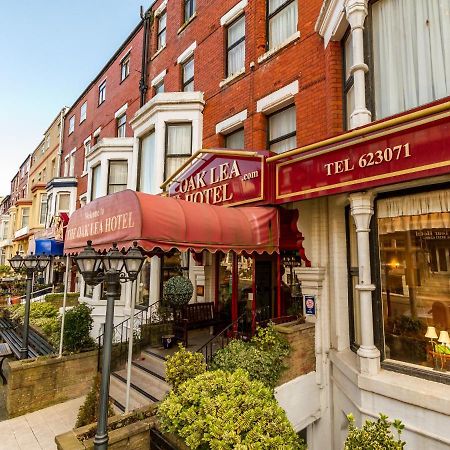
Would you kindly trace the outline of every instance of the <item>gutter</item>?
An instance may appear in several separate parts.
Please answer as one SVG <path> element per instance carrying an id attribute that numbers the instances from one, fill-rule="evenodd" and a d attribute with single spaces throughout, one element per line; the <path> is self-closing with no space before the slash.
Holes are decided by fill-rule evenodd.
<path id="1" fill-rule="evenodd" d="M 149 45 L 149 41 L 151 29 L 151 26 L 153 22 L 153 13 L 151 9 L 157 1 L 154 0 L 144 14 L 142 5 L 140 15 L 144 23 L 143 38 L 142 63 L 141 61 L 141 78 L 139 83 L 140 97 L 140 107 L 144 106 L 146 102 L 146 94 L 148 90 L 147 77 L 147 68 Z"/>

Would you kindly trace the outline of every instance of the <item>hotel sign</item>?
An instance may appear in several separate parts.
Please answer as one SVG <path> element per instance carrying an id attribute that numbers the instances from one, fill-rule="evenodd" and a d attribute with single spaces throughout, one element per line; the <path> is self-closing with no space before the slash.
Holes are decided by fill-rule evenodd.
<path id="1" fill-rule="evenodd" d="M 265 187 L 264 183 L 266 170 L 265 165 L 265 157 L 268 152 L 247 156 L 241 155 L 230 150 L 229 154 L 204 153 L 197 161 L 178 176 L 170 185 L 168 189 L 168 196 L 192 202 L 205 203 L 216 205 L 236 205 L 263 201 L 266 197 Z"/>
<path id="2" fill-rule="evenodd" d="M 408 181 L 425 177 L 450 173 L 450 114 L 441 115 L 439 119 L 429 119 L 418 122 L 405 124 L 400 127 L 382 130 L 350 140 L 295 155 L 290 159 L 276 163 L 276 199 L 279 203 L 345 192 L 349 192 L 371 188 L 378 186 Z"/>

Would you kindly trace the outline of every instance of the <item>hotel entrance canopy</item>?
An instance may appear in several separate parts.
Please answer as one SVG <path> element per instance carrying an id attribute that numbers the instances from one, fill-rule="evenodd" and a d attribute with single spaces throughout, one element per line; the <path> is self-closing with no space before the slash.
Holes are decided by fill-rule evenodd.
<path id="1" fill-rule="evenodd" d="M 117 242 L 119 247 L 128 249 L 135 240 L 141 248 L 149 254 L 176 249 L 182 251 L 192 250 L 197 253 L 206 250 L 212 252 L 217 251 L 243 253 L 277 253 L 281 248 L 286 248 L 280 240 L 280 229 L 296 229 L 297 214 L 284 215 L 275 207 L 250 207 L 244 206 L 231 208 L 200 203 L 194 203 L 178 199 L 125 190 L 93 201 L 73 214 L 67 228 L 64 250 L 66 254 L 74 254 L 83 250 L 87 240 L 92 240 L 94 247 L 100 250 L 108 250 L 113 242 Z M 287 247 L 301 247 L 301 233 L 288 233 Z"/>

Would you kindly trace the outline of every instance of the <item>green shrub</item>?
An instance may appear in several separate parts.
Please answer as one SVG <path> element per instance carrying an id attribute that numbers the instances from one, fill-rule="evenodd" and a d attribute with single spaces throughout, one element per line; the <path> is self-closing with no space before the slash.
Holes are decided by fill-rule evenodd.
<path id="1" fill-rule="evenodd" d="M 30 304 L 30 321 L 32 324 L 34 320 L 44 318 L 56 318 L 58 315 L 58 309 L 53 306 L 52 304 L 44 302 L 34 302 Z M 25 305 L 14 305 L 10 310 L 12 311 L 11 318 L 23 322 L 24 317 L 25 313 Z"/>
<path id="2" fill-rule="evenodd" d="M 189 278 L 181 276 L 174 276 L 167 281 L 164 285 L 163 296 L 164 302 L 175 308 L 179 308 L 187 304 L 190 300 L 192 296 L 193 292 L 193 287 L 192 283 Z"/>
<path id="3" fill-rule="evenodd" d="M 45 296 L 45 302 L 47 302 L 51 303 L 58 308 L 61 308 L 63 305 L 63 298 L 64 294 L 60 293 L 50 293 Z M 78 293 L 67 293 L 66 300 L 66 306 L 75 306 L 79 304 L 78 300 L 80 294 Z"/>
<path id="4" fill-rule="evenodd" d="M 163 431 L 176 434 L 185 441 L 187 446 L 192 449 L 226 450 L 231 449 L 259 449 L 264 450 L 291 449 L 306 449 L 292 428 L 284 412 L 274 398 L 272 391 L 258 381 L 252 381 L 246 372 L 240 369 L 233 373 L 220 371 L 206 372 L 182 384 L 177 391 L 171 391 L 159 407 L 158 414 Z"/>
<path id="5" fill-rule="evenodd" d="M 96 422 L 98 421 L 99 405 L 100 377 L 98 373 L 93 380 L 93 384 L 84 402 L 80 407 L 75 426 L 77 428 Z M 109 405 L 108 416 L 110 417 L 114 415 L 114 412 L 111 403 Z"/>
<path id="6" fill-rule="evenodd" d="M 262 382 L 267 386 L 273 388 L 276 384 L 282 372 L 285 368 L 283 361 L 284 357 L 288 355 L 290 350 L 288 342 L 274 329 L 273 325 L 270 325 L 266 328 L 260 328 L 249 343 L 238 340 L 231 341 L 226 347 L 217 351 L 210 365 L 211 370 L 223 370 L 232 372 L 240 368 L 245 370 L 249 373 L 251 380 L 258 380 Z"/>
<path id="7" fill-rule="evenodd" d="M 80 304 L 66 312 L 65 319 L 63 342 L 64 348 L 69 351 L 78 351 L 91 348 L 96 344 L 90 336 L 90 332 L 93 326 L 93 320 L 91 316 L 92 307 L 91 308 L 84 304 Z"/>
<path id="8" fill-rule="evenodd" d="M 186 350 L 181 343 L 179 345 L 179 350 L 172 356 L 167 359 L 166 366 L 166 380 L 171 387 L 176 391 L 182 383 L 199 375 L 206 371 L 206 366 L 202 353 L 193 353 Z"/>
<path id="9" fill-rule="evenodd" d="M 349 431 L 343 450 L 401 450 L 405 447 L 406 443 L 401 441 L 400 437 L 404 426 L 400 420 L 396 420 L 390 423 L 387 416 L 381 414 L 377 421 L 373 421 L 367 420 L 360 430 L 354 424 L 354 417 L 350 413 L 347 417 L 349 423 L 348 427 Z M 392 433 L 391 426 L 395 428 L 398 435 L 396 439 Z"/>

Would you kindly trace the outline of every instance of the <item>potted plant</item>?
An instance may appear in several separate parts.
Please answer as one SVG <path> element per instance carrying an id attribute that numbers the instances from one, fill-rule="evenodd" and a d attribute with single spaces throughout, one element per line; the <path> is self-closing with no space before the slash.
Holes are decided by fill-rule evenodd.
<path id="1" fill-rule="evenodd" d="M 181 276 L 174 276 L 167 281 L 164 285 L 164 292 L 163 296 L 164 302 L 170 306 L 175 309 L 180 309 L 189 303 L 193 293 L 193 287 L 192 283 L 189 278 Z"/>

